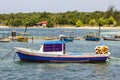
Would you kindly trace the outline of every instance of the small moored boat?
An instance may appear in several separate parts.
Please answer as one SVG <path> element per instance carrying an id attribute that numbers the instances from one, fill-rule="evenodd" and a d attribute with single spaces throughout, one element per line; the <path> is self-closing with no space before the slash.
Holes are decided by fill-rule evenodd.
<path id="1" fill-rule="evenodd" d="M 61 41 L 72 42 L 75 40 L 73 39 L 77 36 L 75 36 L 73 31 L 63 31 L 61 35 L 59 35 L 59 37 Z M 63 34 L 63 33 L 70 34 L 68 36 L 64 35 Z"/>
<path id="2" fill-rule="evenodd" d="M 104 40 L 115 41 L 120 41 L 120 35 L 108 35 L 103 37 Z"/>
<path id="3" fill-rule="evenodd" d="M 7 32 L 0 32 L 0 42 L 10 42 L 9 33 Z"/>
<path id="4" fill-rule="evenodd" d="M 100 39 L 100 38 L 97 34 L 97 33 L 90 32 L 85 36 L 85 40 L 90 41 L 99 41 Z"/>
<path id="5" fill-rule="evenodd" d="M 106 61 L 109 57 L 110 56 L 110 52 L 108 52 L 108 47 L 101 45 L 103 46 L 98 46 L 95 48 L 96 52 L 90 53 L 83 53 L 79 55 L 71 55 L 65 51 L 65 46 L 66 42 L 64 41 L 46 41 L 48 42 L 43 42 L 41 47 L 40 50 L 36 50 L 25 48 L 23 48 L 15 47 L 16 52 L 18 55 L 20 59 L 20 60 L 24 61 L 28 61 L 43 62 L 90 62 L 88 61 L 93 62 Z"/>
<path id="6" fill-rule="evenodd" d="M 28 42 L 28 33 L 19 33 L 17 37 L 17 41 L 20 42 Z"/>
<path id="7" fill-rule="evenodd" d="M 60 37 L 60 41 L 72 42 L 74 39 L 74 37 L 62 35 L 58 36 Z"/>

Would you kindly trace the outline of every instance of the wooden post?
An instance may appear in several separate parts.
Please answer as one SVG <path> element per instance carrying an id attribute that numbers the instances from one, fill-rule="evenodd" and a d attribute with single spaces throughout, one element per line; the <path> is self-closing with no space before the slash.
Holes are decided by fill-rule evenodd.
<path id="1" fill-rule="evenodd" d="M 99 35 L 98 35 L 100 38 L 100 30 L 101 28 L 99 24 Z"/>

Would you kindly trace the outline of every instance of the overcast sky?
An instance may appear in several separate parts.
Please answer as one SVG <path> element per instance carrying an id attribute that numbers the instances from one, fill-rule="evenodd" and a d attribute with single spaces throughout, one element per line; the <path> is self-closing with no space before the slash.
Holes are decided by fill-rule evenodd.
<path id="1" fill-rule="evenodd" d="M 3 13 L 1 14 L 6 13 L 16 13 L 21 12 L 25 13 L 32 12 L 45 12 L 43 11 L 50 12 L 61 12 L 72 11 L 76 10 L 82 12 L 86 12 L 101 11 L 105 11 L 107 10 L 109 6 L 114 6 L 115 8 L 116 9 L 120 11 L 120 0 L 0 0 L 0 14 Z"/>

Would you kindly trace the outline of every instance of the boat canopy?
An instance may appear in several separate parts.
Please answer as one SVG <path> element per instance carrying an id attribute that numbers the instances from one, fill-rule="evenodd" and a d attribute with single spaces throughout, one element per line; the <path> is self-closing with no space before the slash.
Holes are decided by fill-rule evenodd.
<path id="1" fill-rule="evenodd" d="M 47 41 L 42 43 L 43 47 L 44 48 L 42 48 L 44 52 L 60 52 L 64 50 L 65 52 L 65 41 Z M 63 54 L 63 53 L 62 52 L 62 54 Z"/>
<path id="2" fill-rule="evenodd" d="M 65 44 L 65 41 L 45 41 L 47 42 L 43 42 L 42 44 Z"/>

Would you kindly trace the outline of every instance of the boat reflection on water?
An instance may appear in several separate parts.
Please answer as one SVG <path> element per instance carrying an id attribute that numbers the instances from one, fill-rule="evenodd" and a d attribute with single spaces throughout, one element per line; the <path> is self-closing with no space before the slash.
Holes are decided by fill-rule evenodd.
<path id="1" fill-rule="evenodd" d="M 109 65 L 109 63 L 98 63 L 100 64 L 95 64 L 95 69 L 94 67 L 95 72 L 94 75 L 98 77 L 96 78 L 99 80 L 99 78 L 103 80 L 110 80 L 109 77 L 108 78 L 106 73 L 110 73 L 108 69 Z"/>

